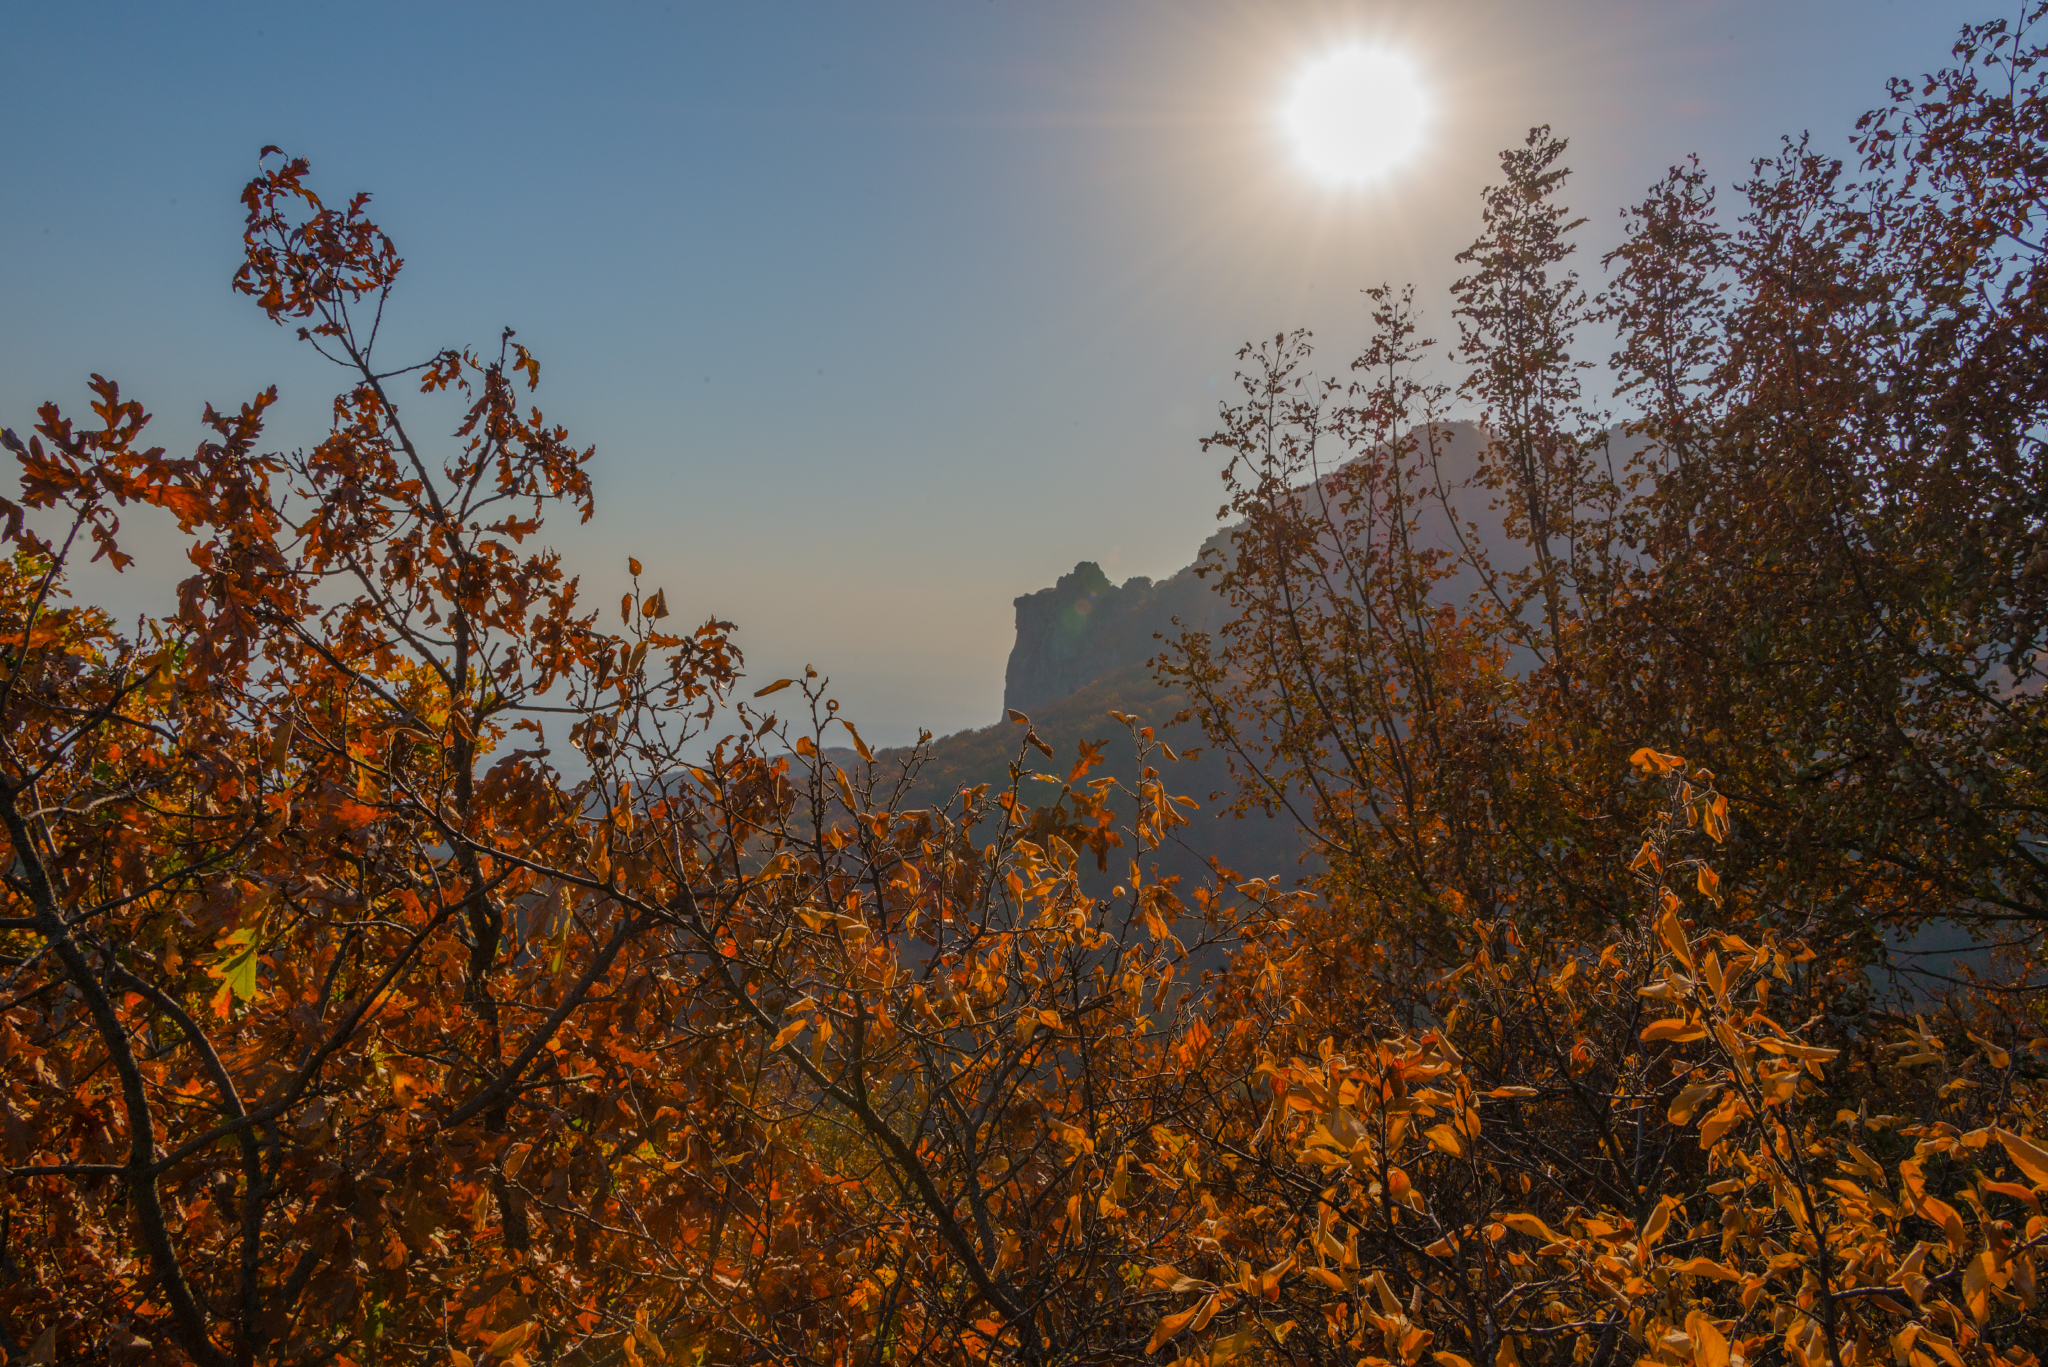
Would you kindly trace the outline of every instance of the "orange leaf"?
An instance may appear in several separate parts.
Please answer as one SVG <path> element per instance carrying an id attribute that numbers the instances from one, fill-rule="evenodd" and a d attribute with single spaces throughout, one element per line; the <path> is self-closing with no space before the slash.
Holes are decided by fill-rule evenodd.
<path id="1" fill-rule="evenodd" d="M 1704 1150 L 1710 1150 L 1749 1113 L 1749 1108 L 1739 1093 L 1730 1093 L 1702 1125 L 1699 1140 L 1700 1147 Z"/>
<path id="2" fill-rule="evenodd" d="M 2048 1151 L 2032 1143 L 2028 1139 L 2008 1130 L 1998 1129 L 1995 1134 L 2012 1160 L 2036 1187 L 2048 1186 Z"/>
<path id="3" fill-rule="evenodd" d="M 1669 1265 L 1670 1270 L 1689 1276 L 1703 1276 L 1734 1283 L 1742 1281 L 1740 1275 L 1725 1265 L 1702 1256 L 1696 1256 L 1685 1261 Z"/>
<path id="4" fill-rule="evenodd" d="M 1730 1347 L 1725 1336 L 1702 1311 L 1694 1310 L 1687 1316 L 1686 1332 L 1693 1342 L 1695 1367 L 1730 1367 L 1731 1359 Z"/>
<path id="5" fill-rule="evenodd" d="M 504 1331 L 492 1338 L 486 1353 L 487 1357 L 508 1355 L 523 1345 L 532 1334 L 536 1326 L 534 1321 L 528 1321 Z"/>
<path id="6" fill-rule="evenodd" d="M 1148 1355 L 1156 1352 L 1184 1329 L 1194 1318 L 1200 1306 L 1166 1317 L 1157 1322 L 1146 1350 Z"/>
<path id="7" fill-rule="evenodd" d="M 1536 1215 L 1524 1213 L 1512 1213 L 1499 1216 L 1499 1220 L 1511 1230 L 1548 1243 L 1561 1243 L 1560 1238 Z"/>
<path id="8" fill-rule="evenodd" d="M 850 722 L 842 717 L 838 719 L 852 738 L 854 746 L 857 752 L 864 761 L 872 762 L 873 755 L 869 748 Z"/>
<path id="9" fill-rule="evenodd" d="M 1662 910 L 1658 925 L 1659 935 L 1673 954 L 1689 967 L 1693 962 L 1689 941 L 1682 923 L 1677 916 L 1678 900 L 1666 889 Z"/>
<path id="10" fill-rule="evenodd" d="M 1936 1197 L 1924 1196 L 1916 1204 L 1917 1212 L 1942 1228 L 1951 1245 L 1957 1253 L 1964 1252 L 1968 1246 L 1965 1228 L 1957 1211 L 1945 1202 Z"/>
<path id="11" fill-rule="evenodd" d="M 1720 1090 L 1721 1083 L 1687 1085 L 1674 1099 L 1667 1111 L 1667 1119 L 1674 1125 L 1687 1125 L 1699 1107 Z"/>

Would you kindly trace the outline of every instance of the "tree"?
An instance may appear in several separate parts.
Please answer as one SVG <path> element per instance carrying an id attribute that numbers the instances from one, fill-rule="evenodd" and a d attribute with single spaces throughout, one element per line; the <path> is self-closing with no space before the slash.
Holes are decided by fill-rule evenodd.
<path id="1" fill-rule="evenodd" d="M 1995 1010 L 1952 1030 L 1920 1020 L 1888 1037 L 1816 1042 L 1826 999 L 1859 970 L 1790 941 L 1687 928 L 1688 902 L 1703 922 L 1724 908 L 1711 856 L 1727 835 L 1725 796 L 1681 757 L 1641 750 L 1635 766 L 1665 806 L 1633 862 L 1645 911 L 1639 927 L 1594 945 L 1523 935 L 1508 918 L 1459 926 L 1460 966 L 1414 996 L 1374 993 L 1368 974 L 1354 978 L 1350 1010 L 1333 1009 L 1307 952 L 1322 924 L 1234 978 L 1228 1008 L 1275 1023 L 1256 1043 L 1260 1092 L 1218 1099 L 1210 1180 L 1226 1234 L 1151 1277 L 1177 1294 L 1158 1339 L 1206 1329 L 1189 1358 L 1282 1357 L 1294 1363 L 1732 1363 L 2034 1363 L 2044 1324 L 2037 1280 L 2048 1243 L 2048 1152 L 2038 1143 L 2045 1038 L 2022 1057 L 1991 1038 L 2032 1026 Z"/>
<path id="2" fill-rule="evenodd" d="M 50 1296 L 63 1286 L 66 1329 L 100 1348 L 218 1363 L 302 1359 L 379 1332 L 420 1343 L 459 1332 L 438 1287 L 474 1280 L 479 1228 L 503 1223 L 484 1264 L 515 1257 L 534 1237 L 506 1159 L 583 1103 L 567 1067 L 652 985 L 667 951 L 645 889 L 619 898 L 590 784 L 564 784 L 547 765 L 537 718 L 551 712 L 663 710 L 672 727 L 721 695 L 739 663 L 722 623 L 664 636 L 660 595 L 631 607 L 628 637 L 604 634 L 551 553 L 520 550 L 556 501 L 589 515 L 588 457 L 534 411 L 521 413 L 514 379 L 537 385 L 539 363 L 507 333 L 493 358 L 453 349 L 401 370 L 379 367 L 375 332 L 402 262 L 357 199 L 333 209 L 305 186 L 306 163 L 267 154 L 246 194 L 248 255 L 235 286 L 353 376 L 324 442 L 291 456 L 258 454 L 269 390 L 230 416 L 206 410 L 216 438 L 182 461 L 141 443 L 148 415 L 95 376 L 95 427 L 80 427 L 46 404 L 32 440 L 5 439 L 23 467 L 24 505 L 3 508 L 12 545 L 1 811 L 9 834 L 7 1027 L 10 1239 L 31 1257 L 9 1291 L 11 1324 L 57 1324 Z M 167 509 L 192 540 L 178 611 L 128 641 L 60 602 L 64 567 L 83 543 L 125 568 L 116 537 L 123 504 Z M 462 400 L 452 451 L 433 464 L 393 396 L 399 377 Z M 62 519 L 50 540 L 28 526 L 42 511 Z M 568 1163 L 539 1154 L 528 1181 Z"/>
<path id="3" fill-rule="evenodd" d="M 1063 776 L 1034 774 L 1021 756 L 1050 749 L 1026 726 L 1007 790 L 974 789 L 941 809 L 904 810 L 921 751 L 891 778 L 809 675 L 802 728 L 731 696 L 741 659 L 722 621 L 672 634 L 665 594 L 633 585 L 608 633 L 551 551 L 531 548 L 556 503 L 590 516 L 589 453 L 520 402 L 540 363 L 506 332 L 495 357 L 445 350 L 421 365 L 385 368 L 375 338 L 401 261 L 359 197 L 336 209 L 309 189 L 305 162 L 270 154 L 247 192 L 247 259 L 235 285 L 350 375 L 327 438 L 308 453 L 259 454 L 267 391 L 184 461 L 141 443 L 148 415 L 96 376 L 93 428 L 46 404 L 31 440 L 6 439 L 23 468 L 24 500 L 0 507 L 16 557 L 5 581 L 6 993 L 0 1052 L 7 1120 L 5 1325 L 7 1354 L 231 1363 L 699 1359 L 840 1362 L 909 1352 L 1064 1361 L 1146 1335 L 1117 1270 L 1180 1216 L 1127 1196 L 1138 1148 L 1173 1117 L 1210 1031 L 1180 980 L 1185 965 L 1272 919 L 1256 886 L 1204 890 L 1194 909 L 1143 861 L 1184 818 L 1161 784 L 1150 730 L 1129 726 L 1141 764 L 1118 831 L 1094 746 Z M 64 569 L 84 544 L 124 566 L 117 513 L 131 504 L 168 510 L 193 539 L 177 612 L 124 639 L 94 610 L 63 606 Z M 436 462 L 395 383 L 458 399 L 453 450 Z M 1133 855 L 1116 900 L 1081 895 L 1078 851 L 1102 866 L 1126 841 Z M 573 779 L 551 763 L 547 728 L 564 728 L 587 772 Z M 852 775 L 823 755 L 829 729 L 864 757 Z"/>
<path id="4" fill-rule="evenodd" d="M 2039 610 L 2040 452 L 2031 359 L 2039 252 L 2033 226 L 2039 9 L 2018 25 L 1966 29 L 1954 69 L 1909 86 L 1863 124 L 1864 184 L 1799 142 L 1756 170 L 1740 231 L 1723 230 L 1697 165 L 1677 167 L 1634 212 L 1607 291 L 1589 307 L 1569 273 L 1560 143 L 1541 128 L 1504 156 L 1457 312 L 1487 448 L 1469 480 L 1446 463 L 1452 436 L 1403 297 L 1371 290 L 1375 334 L 1349 385 L 1313 373 L 1305 334 L 1245 351 L 1244 395 L 1207 446 L 1225 451 L 1230 543 L 1205 565 L 1237 615 L 1212 636 L 1186 632 L 1159 663 L 1238 774 L 1237 802 L 1293 810 L 1327 858 L 1290 930 L 1226 980 L 1217 1010 L 1257 1024 L 1241 1061 L 1265 1085 L 1216 1095 L 1214 1195 L 1233 1237 L 1155 1275 L 1183 1295 L 1156 1335 L 1198 1358 L 1268 1353 L 1295 1361 L 1794 1363 L 2029 1361 L 2042 1332 L 2034 1280 L 2040 1244 L 2039 1044 Z M 1938 918 L 2005 935 L 2003 976 L 1964 985 L 1936 1021 L 1899 1015 L 1869 989 L 1884 934 Z M 1574 333 L 1596 312 L 1619 327 L 1615 389 L 1640 409 L 1615 431 L 1580 407 Z M 1702 831 L 1727 844 L 1706 855 L 1680 849 Z"/>
<path id="5" fill-rule="evenodd" d="M 1422 843 L 1460 871 L 1420 878 L 1485 906 L 1500 896 L 1586 935 L 1629 913 L 1615 858 L 1639 818 L 1614 778 L 1643 739 L 1701 756 L 1737 803 L 1745 836 L 1723 873 L 1785 931 L 1881 958 L 1887 936 L 1937 918 L 2040 942 L 2042 666 L 2048 633 L 2035 349 L 2040 258 L 2029 178 L 2042 141 L 2040 10 L 1964 31 L 1953 69 L 1907 84 L 1861 125 L 1864 182 L 1799 141 L 1756 168 L 1739 229 L 1724 229 L 1699 166 L 1679 166 L 1634 209 L 1606 291 L 1590 305 L 1567 266 L 1575 220 L 1561 204 L 1564 144 L 1541 127 L 1504 156 L 1456 308 L 1468 378 L 1488 438 L 1470 479 L 1443 469 L 1443 393 L 1429 389 L 1413 318 L 1378 294 L 1365 383 L 1342 387 L 1308 372 L 1305 338 L 1262 353 L 1212 445 L 1228 449 L 1236 545 L 1211 566 L 1242 614 L 1213 641 L 1191 636 L 1166 657 L 1165 678 L 1203 680 L 1201 715 L 1213 742 L 1243 752 L 1246 798 L 1313 792 L 1305 818 L 1329 849 L 1363 850 L 1349 807 L 1381 807 L 1398 783 L 1412 832 L 1440 822 L 1447 839 L 1392 834 L 1340 883 L 1375 890 L 1419 874 Z M 1582 405 L 1575 337 L 1596 312 L 1618 329 L 1613 388 L 1640 410 L 1614 429 Z M 1485 779 L 1434 794 L 1447 719 L 1456 716 Z M 1500 677 L 1440 706 L 1447 660 L 1500 657 Z M 1432 614 L 1465 640 L 1387 651 L 1391 624 Z M 1512 555 L 1476 532 L 1498 522 Z"/>
<path id="6" fill-rule="evenodd" d="M 1865 185 L 1800 144 L 1757 173 L 1740 229 L 1723 231 L 1698 168 L 1680 167 L 1637 210 L 1607 293 L 1588 302 L 1569 268 L 1560 143 L 1541 130 L 1508 155 L 1461 293 L 1460 335 L 1494 439 L 1470 480 L 1454 473 L 1410 298 L 1373 291 L 1375 339 L 1346 381 L 1315 378 L 1305 335 L 1247 351 L 1247 393 L 1214 440 L 1241 529 L 1208 567 L 1235 616 L 1167 661 L 1251 804 L 1296 813 L 1325 857 L 1305 880 L 1162 877 L 1156 854 L 1188 824 L 1167 748 L 1138 717 L 1108 715 L 1130 779 L 1100 775 L 1106 740 L 1063 762 L 1021 713 L 1006 777 L 921 799 L 928 746 L 877 757 L 813 671 L 744 693 L 730 623 L 679 631 L 633 561 L 612 631 L 540 539 L 557 506 L 590 517 L 589 454 L 529 405 L 540 363 L 514 339 L 392 367 L 375 350 L 401 260 L 358 198 L 330 207 L 300 161 L 267 151 L 250 186 L 241 290 L 348 374 L 326 438 L 306 452 L 262 449 L 271 391 L 224 413 L 189 459 L 146 445 L 143 407 L 97 376 L 87 423 L 45 404 L 0 517 L 0 814 L 7 840 L 0 939 L 0 1352 L 23 1362 L 900 1364 L 1582 1364 L 2021 1367 L 2036 1362 L 2048 1182 L 2038 941 L 2016 936 L 2011 973 L 1906 1018 L 1866 991 L 1873 930 L 1935 916 L 2037 923 L 2041 625 L 2033 198 L 2038 10 L 2021 25 L 1966 30 L 1958 62 L 1865 123 Z M 177 520 L 193 567 L 173 612 L 126 635 L 65 587 L 85 550 L 125 567 L 119 517 L 139 505 Z M 1618 389 L 1640 407 L 1622 434 L 1583 410 L 1573 331 L 1598 310 L 1619 326 Z"/>

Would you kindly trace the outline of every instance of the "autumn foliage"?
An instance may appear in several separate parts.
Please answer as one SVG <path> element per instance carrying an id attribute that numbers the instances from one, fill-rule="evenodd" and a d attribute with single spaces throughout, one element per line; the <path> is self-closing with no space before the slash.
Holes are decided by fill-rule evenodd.
<path id="1" fill-rule="evenodd" d="M 1692 166 L 1656 186 L 1592 297 L 1571 272 L 1561 141 L 1537 129 L 1487 196 L 1454 321 L 1488 442 L 1477 469 L 1447 474 L 1440 437 L 1453 392 L 1430 381 L 1413 300 L 1373 291 L 1375 339 L 1347 378 L 1316 378 L 1305 336 L 1248 351 L 1246 394 L 1217 436 L 1237 531 L 1210 568 L 1234 612 L 1221 633 L 1172 642 L 1161 663 L 1240 778 L 1239 804 L 1294 812 L 1317 847 L 1312 869 L 1161 878 L 1156 852 L 1195 835 L 1168 748 L 1135 716 L 1062 758 L 1018 715 L 1010 778 L 914 808 L 926 748 L 876 756 L 815 672 L 752 687 L 727 622 L 682 626 L 636 563 L 592 604 L 543 539 L 549 517 L 593 515 L 588 450 L 531 406 L 542 366 L 517 340 L 386 361 L 377 334 L 403 263 L 360 197 L 329 205 L 304 162 L 267 150 L 250 185 L 240 292 L 342 370 L 328 433 L 308 450 L 266 450 L 270 390 L 225 413 L 189 458 L 148 444 L 143 406 L 95 375 L 88 420 L 46 403 L 26 441 L 6 432 L 22 492 L 0 503 L 0 811 L 7 843 L 0 948 L 0 1351 L 6 1362 L 593 1364 L 1667 1364 L 2031 1364 L 2048 1336 L 2038 1284 L 2048 1244 L 2048 1034 L 2040 994 L 2043 594 L 2038 163 L 2048 142 L 2037 27 L 1988 25 L 1863 125 L 1861 181 L 1799 143 L 1758 169 L 1733 228 Z M 173 611 L 126 633 L 66 590 L 80 557 L 130 564 L 119 519 L 132 509 L 176 522 L 190 566 Z M 1871 975 L 1891 940 L 1937 919 L 2003 938 L 1986 976 L 1908 1012 Z M 1575 338 L 1600 319 L 1618 331 L 1619 426 L 1587 400 Z"/>

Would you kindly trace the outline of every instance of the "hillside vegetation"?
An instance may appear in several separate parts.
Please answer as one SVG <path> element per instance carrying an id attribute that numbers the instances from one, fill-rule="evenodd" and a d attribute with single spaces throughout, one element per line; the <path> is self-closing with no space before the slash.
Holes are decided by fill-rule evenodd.
<path id="1" fill-rule="evenodd" d="M 2048 6 L 1963 32 L 1949 68 L 1894 87 L 1858 128 L 1854 166 L 1790 141 L 1730 197 L 1682 163 L 1633 208 L 1597 291 L 1576 274 L 1563 141 L 1542 127 L 1503 154 L 1449 319 L 1468 378 L 1444 388 L 1408 294 L 1375 287 L 1369 347 L 1327 372 L 1298 332 L 1250 346 L 1207 452 L 1222 459 L 1227 526 L 1173 587 L 1124 586 L 1132 629 L 1162 600 L 1201 602 L 1144 657 L 1077 630 L 1011 676 L 1035 701 L 992 729 L 877 755 L 818 677 L 745 680 L 732 623 L 679 624 L 637 563 L 593 605 L 544 541 L 549 517 L 591 517 L 590 452 L 533 407 L 542 365 L 516 338 L 405 359 L 378 350 L 403 260 L 360 196 L 330 204 L 303 162 L 267 148 L 250 185 L 238 291 L 342 371 L 330 432 L 310 450 L 265 449 L 274 389 L 216 411 L 190 456 L 149 445 L 143 405 L 94 375 L 87 416 L 45 403 L 28 438 L 4 432 L 22 487 L 0 506 L 0 1350 L 8 1364 L 711 1364 L 1365 1367 L 2031 1367 L 2046 1342 L 2048 754 L 2048 253 Z M 140 506 L 176 519 L 188 568 L 174 611 L 125 631 L 66 587 L 81 556 L 129 566 L 120 518 Z M 1940 921 L 1994 942 L 1986 969 L 1909 1016 L 1868 989 L 1887 944 Z M 1582 335 L 1613 333 L 1614 415 L 1588 401 Z M 1060 594 L 1019 617 L 1064 630 Z"/>

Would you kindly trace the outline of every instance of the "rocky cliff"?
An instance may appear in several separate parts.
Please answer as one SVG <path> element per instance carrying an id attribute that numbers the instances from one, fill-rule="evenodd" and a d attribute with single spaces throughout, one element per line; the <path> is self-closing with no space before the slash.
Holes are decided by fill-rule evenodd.
<path id="1" fill-rule="evenodd" d="M 1052 587 L 1016 598 L 1016 638 L 1006 671 L 1004 707 L 1027 712 L 1073 694 L 1091 681 L 1147 662 L 1157 651 L 1161 637 L 1177 635 L 1176 616 L 1185 628 L 1208 629 L 1220 603 L 1208 584 L 1188 569 L 1158 584 L 1141 575 L 1114 586 L 1096 562 L 1082 561 Z"/>
<path id="2" fill-rule="evenodd" d="M 1052 586 L 1015 599 L 1016 637 L 1006 670 L 1004 707 L 1028 713 L 1070 695 L 1095 680 L 1145 663 L 1182 630 L 1214 631 L 1224 620 L 1225 606 L 1214 590 L 1215 580 L 1197 578 L 1192 566 L 1158 583 L 1141 576 L 1114 586 L 1096 562 L 1082 561 Z M 1497 570 L 1510 570 L 1526 562 L 1527 550 L 1503 532 L 1494 492 L 1473 482 L 1485 438 L 1477 426 L 1456 421 L 1437 428 L 1438 473 L 1444 481 L 1444 498 L 1427 498 L 1415 511 L 1412 533 L 1417 543 L 1456 555 L 1463 546 L 1482 549 Z M 1444 602 L 1459 603 L 1485 590 L 1480 577 L 1462 567 L 1436 590 Z M 1215 549 L 1229 556 L 1235 525 L 1212 534 L 1197 554 Z M 1320 486 L 1311 483 L 1295 492 L 1303 500 L 1317 499 Z M 1617 433 L 1617 453 L 1626 456 L 1636 448 Z"/>

